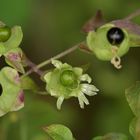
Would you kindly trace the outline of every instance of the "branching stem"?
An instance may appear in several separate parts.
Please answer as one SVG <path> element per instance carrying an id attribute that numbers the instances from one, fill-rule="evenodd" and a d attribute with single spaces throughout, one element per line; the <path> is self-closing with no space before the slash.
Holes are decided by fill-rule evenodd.
<path id="1" fill-rule="evenodd" d="M 28 66 L 32 69 L 32 71 L 36 72 L 37 74 L 41 76 L 43 73 L 44 72 L 39 69 L 35 67 L 37 67 L 37 65 L 36 64 L 31 61 L 31 60 L 26 57 L 26 62 Z"/>
<path id="2" fill-rule="evenodd" d="M 64 56 L 74 51 L 80 47 L 84 42 L 82 42 L 70 48 L 59 54 L 55 56 L 50 58 L 51 59 L 46 60 L 41 63 L 37 65 L 36 65 L 32 62 L 29 60 L 29 61 L 31 68 L 30 70 L 26 72 L 23 76 L 26 76 L 32 73 L 33 72 L 35 72 L 39 74 L 40 75 L 42 75 L 42 71 L 39 69 L 41 68 L 49 64 L 50 64 L 52 59 L 59 59 Z"/>
<path id="3" fill-rule="evenodd" d="M 138 10 L 131 14 L 124 19 L 129 20 L 130 20 L 140 15 L 140 9 L 138 9 Z"/>

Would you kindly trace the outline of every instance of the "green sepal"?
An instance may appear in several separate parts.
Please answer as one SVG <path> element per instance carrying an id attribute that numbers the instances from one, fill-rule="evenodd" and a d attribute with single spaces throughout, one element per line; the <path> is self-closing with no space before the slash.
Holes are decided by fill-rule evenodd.
<path id="1" fill-rule="evenodd" d="M 11 30 L 11 35 L 9 39 L 5 42 L 0 42 L 0 55 L 3 55 L 9 51 L 15 48 L 19 47 L 20 44 L 22 40 L 23 36 L 22 30 L 20 26 L 14 26 Z"/>
<path id="2" fill-rule="evenodd" d="M 22 73 L 26 73 L 25 72 L 23 65 L 24 60 L 22 59 L 24 59 L 22 50 L 19 48 L 13 48 L 13 49 L 4 54 L 6 63 L 14 68 L 18 71 Z"/>
<path id="3" fill-rule="evenodd" d="M 22 40 L 23 36 L 22 30 L 20 26 L 15 26 L 10 30 L 12 31 L 11 36 L 8 40 L 9 41 L 7 41 L 3 43 L 5 47 L 6 52 L 14 48 L 19 47 L 20 44 Z"/>
<path id="4" fill-rule="evenodd" d="M 51 140 L 74 140 L 72 133 L 70 130 L 70 129 L 63 125 L 57 124 L 52 124 L 54 125 L 49 125 L 51 126 L 44 127 L 44 129 L 48 136 Z"/>
<path id="5" fill-rule="evenodd" d="M 20 100 L 18 103 L 18 98 L 19 94 L 23 91 L 22 90 L 20 86 L 20 80 L 18 76 L 19 76 L 16 70 L 13 69 L 9 67 L 4 67 L 0 72 L 0 83 L 2 87 L 2 93 L 0 97 L 0 116 L 2 116 L 10 111 L 14 111 L 19 109 L 23 107 L 23 104 L 20 104 Z M 20 106 L 17 106 L 18 105 Z"/>
<path id="6" fill-rule="evenodd" d="M 122 29 L 123 33 L 124 31 L 125 37 L 122 43 L 116 46 L 111 44 L 110 43 L 107 38 L 107 33 L 112 27 L 116 27 L 114 26 L 116 25 L 109 23 L 107 24 L 106 24 L 100 27 L 96 30 L 96 33 L 95 31 L 91 31 L 88 33 L 87 40 L 87 44 L 90 50 L 95 54 L 97 58 L 101 60 L 110 61 L 114 56 L 114 55 L 118 55 L 116 56 L 120 57 L 127 53 L 130 47 L 130 43 L 129 36 L 128 32 L 124 29 Z M 115 47 L 119 50 L 116 51 L 116 54 L 113 53 L 112 50 L 113 47 Z"/>
<path id="7" fill-rule="evenodd" d="M 35 91 L 39 89 L 38 85 L 28 76 L 24 76 L 26 77 L 21 77 L 21 88 L 24 90 L 31 90 Z"/>

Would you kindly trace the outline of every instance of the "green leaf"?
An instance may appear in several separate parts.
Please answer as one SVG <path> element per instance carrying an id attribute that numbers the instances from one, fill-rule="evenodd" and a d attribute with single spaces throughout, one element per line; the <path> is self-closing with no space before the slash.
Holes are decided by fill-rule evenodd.
<path id="1" fill-rule="evenodd" d="M 72 133 L 69 129 L 69 128 L 66 127 L 66 126 L 58 124 L 54 124 L 52 125 L 51 125 L 47 127 L 44 128 L 45 132 L 47 132 L 48 136 L 53 140 L 74 140 Z"/>
<path id="2" fill-rule="evenodd" d="M 128 140 L 127 136 L 123 135 L 125 134 L 117 133 L 110 133 L 108 134 L 107 134 L 103 136 L 98 136 L 92 139 L 93 140 Z"/>
<path id="3" fill-rule="evenodd" d="M 39 88 L 35 82 L 28 76 L 24 77 L 21 77 L 21 88 L 25 90 L 38 90 Z"/>
<path id="4" fill-rule="evenodd" d="M 134 139 L 139 140 L 140 138 L 140 117 L 138 118 L 134 118 L 130 124 L 129 130 L 131 135 L 132 135 Z"/>
<path id="5" fill-rule="evenodd" d="M 135 85 L 134 85 L 127 89 L 126 90 L 125 92 L 127 100 L 131 109 L 136 116 L 140 116 L 140 82 L 136 82 Z"/>

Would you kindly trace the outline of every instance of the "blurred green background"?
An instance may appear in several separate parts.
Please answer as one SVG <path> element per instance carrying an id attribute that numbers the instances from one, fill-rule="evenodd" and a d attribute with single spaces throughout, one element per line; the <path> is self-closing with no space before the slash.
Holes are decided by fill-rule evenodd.
<path id="1" fill-rule="evenodd" d="M 79 66 L 84 64 L 91 63 L 88 73 L 92 76 L 93 82 L 100 90 L 99 94 L 95 97 L 89 97 L 90 105 L 86 106 L 84 110 L 80 109 L 77 100 L 73 98 L 65 101 L 61 111 L 57 111 L 55 104 L 57 99 L 49 96 L 45 97 L 30 92 L 26 92 L 25 97 L 25 107 L 21 111 L 14 113 L 10 113 L 1 118 L 0 119 L 0 140 L 45 140 L 45 133 L 40 129 L 44 126 L 56 123 L 60 123 L 69 127 L 72 131 L 75 137 L 79 140 L 88 140 L 97 135 L 103 135 L 109 132 L 121 132 L 129 135 L 128 126 L 133 116 L 126 101 L 124 93 L 125 89 L 138 80 L 140 80 L 140 67 L 139 63 L 140 57 L 140 48 L 133 48 L 123 58 L 123 67 L 121 70 L 117 70 L 108 62 L 104 62 L 99 60 L 92 55 L 77 51 L 63 58 L 63 62 L 67 62 L 75 66 Z M 122 18 L 133 12 L 140 7 L 140 2 L 135 0 L 93 0 L 43 0 L 0 0 L 0 20 L 10 26 L 21 25 L 23 30 L 24 36 L 21 46 L 27 55 L 33 62 L 38 63 L 55 55 L 75 44 L 86 39 L 86 35 L 81 32 L 82 25 L 91 17 L 95 14 L 96 10 L 101 9 L 107 21 Z M 140 17 L 135 20 L 135 21 L 140 24 Z M 36 79 L 40 78 L 35 75 L 32 76 Z M 44 87 L 44 83 L 41 83 L 40 87 Z"/>

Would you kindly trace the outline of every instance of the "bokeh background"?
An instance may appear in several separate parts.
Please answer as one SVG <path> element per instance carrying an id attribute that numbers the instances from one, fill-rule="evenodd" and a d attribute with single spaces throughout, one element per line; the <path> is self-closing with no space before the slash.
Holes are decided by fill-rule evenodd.
<path id="1" fill-rule="evenodd" d="M 90 63 L 90 67 L 87 72 L 92 76 L 93 82 L 100 90 L 99 94 L 95 97 L 88 98 L 90 102 L 90 106 L 86 106 L 84 110 L 80 109 L 77 99 L 73 98 L 65 101 L 60 112 L 56 108 L 56 99 L 47 95 L 46 97 L 28 91 L 25 95 L 25 107 L 20 112 L 10 113 L 0 119 L 0 140 L 46 140 L 46 134 L 42 131 L 42 127 L 47 125 L 59 123 L 63 124 L 69 127 L 72 131 L 77 140 L 89 140 L 93 137 L 99 135 L 103 135 L 109 132 L 121 132 L 129 135 L 129 129 L 128 131 L 129 123 L 133 116 L 125 98 L 125 88 L 129 87 L 136 81 L 140 80 L 140 67 L 139 63 L 140 57 L 140 48 L 133 48 L 123 58 L 123 67 L 121 70 L 117 70 L 108 62 L 99 61 L 95 56 L 78 51 L 78 50 L 62 59 L 63 62 L 68 62 L 74 66 L 78 66 Z M 67 49 L 73 45 L 86 39 L 86 35 L 81 32 L 81 28 L 86 21 L 95 14 L 96 10 L 101 9 L 107 21 L 122 18 L 133 12 L 140 7 L 140 2 L 137 0 L 87 0 L 24 0 L 0 0 L 0 20 L 4 22 L 11 27 L 15 25 L 21 25 L 23 30 L 24 36 L 21 46 L 24 51 L 31 60 L 37 64 Z M 39 76 L 33 75 L 32 76 L 41 87 L 44 88 L 44 84 L 38 80 Z M 134 20 L 140 24 L 140 16 Z"/>

